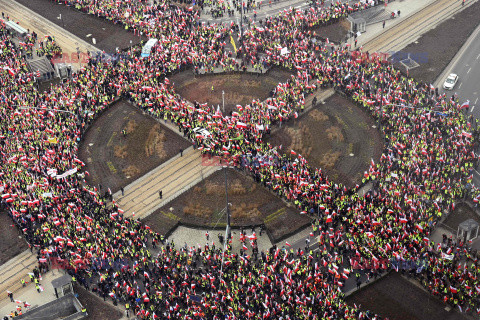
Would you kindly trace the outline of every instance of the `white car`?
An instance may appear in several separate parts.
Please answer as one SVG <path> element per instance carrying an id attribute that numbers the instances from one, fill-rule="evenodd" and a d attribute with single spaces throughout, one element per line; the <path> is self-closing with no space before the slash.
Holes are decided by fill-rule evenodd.
<path id="1" fill-rule="evenodd" d="M 448 76 L 443 85 L 443 88 L 447 90 L 449 90 L 453 89 L 458 80 L 458 76 L 457 75 L 452 73 Z"/>

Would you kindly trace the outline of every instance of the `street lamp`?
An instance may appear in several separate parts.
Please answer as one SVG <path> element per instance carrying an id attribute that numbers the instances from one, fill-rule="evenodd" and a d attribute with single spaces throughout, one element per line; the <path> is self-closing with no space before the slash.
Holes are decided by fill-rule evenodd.
<path id="1" fill-rule="evenodd" d="M 229 241 L 231 236 L 231 217 L 229 208 L 228 195 L 228 186 L 227 171 L 227 167 L 229 166 L 224 166 L 223 169 L 224 169 L 225 183 L 226 204 L 226 206 L 227 224 L 226 229 L 226 241 Z"/>
<path id="2" fill-rule="evenodd" d="M 56 18 L 62 21 L 63 28 L 65 28 L 64 21 L 62 17 L 62 14 L 58 14 L 60 15 Z"/>
<path id="3" fill-rule="evenodd" d="M 224 94 L 225 93 L 222 89 L 222 105 L 223 113 L 225 116 L 225 109 Z"/>

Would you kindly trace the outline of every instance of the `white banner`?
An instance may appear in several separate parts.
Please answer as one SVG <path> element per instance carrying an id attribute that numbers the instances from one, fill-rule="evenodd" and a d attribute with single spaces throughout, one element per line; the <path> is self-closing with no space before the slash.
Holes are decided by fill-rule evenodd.
<path id="1" fill-rule="evenodd" d="M 67 171 L 60 175 L 57 175 L 56 178 L 59 179 L 69 176 L 76 173 L 77 172 L 77 168 L 72 168 L 74 169 L 71 169 Z"/>

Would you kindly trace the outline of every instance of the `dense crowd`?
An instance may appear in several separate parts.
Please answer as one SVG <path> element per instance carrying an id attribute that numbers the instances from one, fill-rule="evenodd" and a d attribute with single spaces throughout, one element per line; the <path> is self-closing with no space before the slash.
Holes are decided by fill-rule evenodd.
<path id="1" fill-rule="evenodd" d="M 457 98 L 438 94 L 430 86 L 406 77 L 376 56 L 359 55 L 347 47 L 314 41 L 314 34 L 303 27 L 324 23 L 334 15 L 342 15 L 361 7 L 361 3 L 335 5 L 303 12 L 292 9 L 268 19 L 244 34 L 244 52 L 230 53 L 225 48 L 225 40 L 235 32 L 232 26 L 200 24 L 196 13 L 163 2 L 150 5 L 148 1 L 66 0 L 68 4 L 159 39 L 149 59 L 139 59 L 139 48 L 133 48 L 121 59 L 110 64 L 91 61 L 67 81 L 42 92 L 35 90 L 34 79 L 2 24 L 1 35 L 1 106 L 0 147 L 1 153 L 0 190 L 3 204 L 39 254 L 39 263 L 44 269 L 51 260 L 66 266 L 79 282 L 113 301 L 127 303 L 138 319 L 366 319 L 367 315 L 343 301 L 342 287 L 356 261 L 369 261 L 374 267 L 385 259 L 429 262 L 418 274 L 426 288 L 463 312 L 478 312 L 478 262 L 463 244 L 450 241 L 435 244 L 427 238 L 443 213 L 452 211 L 456 198 L 463 196 L 465 184 L 471 182 L 470 171 L 474 160 L 473 137 L 478 133 L 464 117 Z M 171 120 L 205 153 L 223 156 L 246 168 L 257 181 L 292 203 L 304 214 L 315 214 L 320 218 L 313 226 L 314 235 L 319 235 L 320 252 L 293 252 L 275 247 L 257 257 L 212 247 L 196 248 L 178 248 L 145 225 L 124 217 L 120 208 L 82 180 L 83 162 L 77 158 L 79 142 L 89 124 L 118 96 L 126 98 L 156 117 Z M 379 163 L 372 162 L 363 182 L 372 182 L 373 188 L 365 197 L 330 180 L 321 168 L 311 168 L 306 159 L 292 150 L 287 156 L 277 148 L 263 142 L 263 136 L 274 126 L 297 116 L 305 107 L 305 98 L 319 88 L 330 86 L 344 93 L 379 121 L 386 143 Z M 245 63 L 284 67 L 293 70 L 292 79 L 277 85 L 271 97 L 264 101 L 254 101 L 226 115 L 205 104 L 187 102 L 177 95 L 166 76 L 185 65 L 210 71 L 220 67 L 227 69 L 238 63 L 234 54 L 242 55 Z M 195 127 L 208 128 L 212 136 L 206 137 L 193 133 Z M 120 258 L 123 262 L 119 268 L 113 266 Z"/>

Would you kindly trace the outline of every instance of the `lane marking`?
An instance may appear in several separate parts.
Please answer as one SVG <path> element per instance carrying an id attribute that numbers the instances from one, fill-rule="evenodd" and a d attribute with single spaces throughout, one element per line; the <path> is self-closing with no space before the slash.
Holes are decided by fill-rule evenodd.
<path id="1" fill-rule="evenodd" d="M 471 109 L 470 113 L 471 111 L 472 113 L 475 107 L 475 104 Z M 477 98 L 477 100 L 478 100 L 478 99 Z M 475 101 L 475 103 L 476 103 L 476 102 Z"/>
<path id="2" fill-rule="evenodd" d="M 478 96 L 475 101 L 475 104 L 477 104 L 478 98 Z M 472 110 L 473 110 L 473 109 L 472 108 Z"/>
<path id="3" fill-rule="evenodd" d="M 478 60 L 480 56 L 480 54 L 478 55 L 477 55 L 476 59 Z"/>
<path id="4" fill-rule="evenodd" d="M 460 89 L 463 83 L 460 83 L 459 87 L 458 88 Z"/>
<path id="5" fill-rule="evenodd" d="M 471 67 L 470 67 L 467 72 L 467 74 L 471 71 Z"/>

